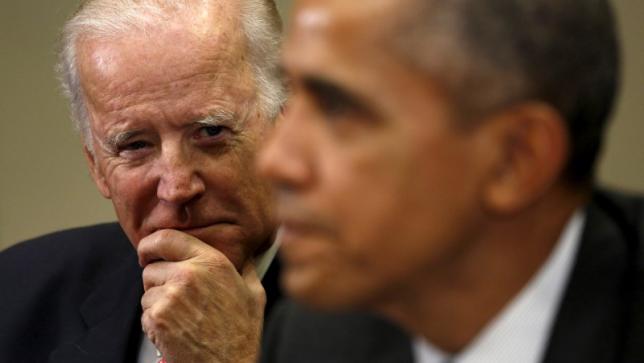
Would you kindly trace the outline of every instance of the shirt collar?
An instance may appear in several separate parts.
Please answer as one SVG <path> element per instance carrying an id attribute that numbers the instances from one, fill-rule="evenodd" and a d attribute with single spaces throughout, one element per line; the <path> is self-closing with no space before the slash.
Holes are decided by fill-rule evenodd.
<path id="1" fill-rule="evenodd" d="M 274 241 L 270 248 L 267 250 L 260 256 L 256 260 L 256 271 L 260 279 L 262 279 L 273 261 L 281 244 L 281 239 L 282 229 L 281 227 L 277 230 Z"/>
<path id="2" fill-rule="evenodd" d="M 585 216 L 581 210 L 577 210 L 567 223 L 552 253 L 526 286 L 521 291 L 484 329 L 464 351 L 454 357 L 450 357 L 422 338 L 416 338 L 412 344 L 417 363 L 440 363 L 444 362 L 465 363 L 490 362 L 501 363 L 536 363 L 541 360 L 553 322 L 574 262 L 574 258 L 580 242 Z"/>

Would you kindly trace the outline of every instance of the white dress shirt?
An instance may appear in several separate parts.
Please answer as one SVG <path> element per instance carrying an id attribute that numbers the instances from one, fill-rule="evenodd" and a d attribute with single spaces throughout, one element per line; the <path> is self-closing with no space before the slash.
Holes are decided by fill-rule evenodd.
<path id="1" fill-rule="evenodd" d="M 258 258 L 256 268 L 257 274 L 261 280 L 264 276 L 275 257 L 279 248 L 280 234 L 280 229 L 278 229 L 274 243 L 262 256 Z M 137 363 L 156 363 L 160 360 L 157 355 L 157 351 L 155 347 L 145 334 L 141 334 L 143 335 L 140 346 Z"/>
<path id="2" fill-rule="evenodd" d="M 537 363 L 541 361 L 560 302 L 574 262 L 586 216 L 581 211 L 577 211 L 568 222 L 553 251 L 546 261 L 521 291 L 483 330 L 464 350 L 455 356 L 450 357 L 422 338 L 416 338 L 412 344 L 416 363 Z"/>

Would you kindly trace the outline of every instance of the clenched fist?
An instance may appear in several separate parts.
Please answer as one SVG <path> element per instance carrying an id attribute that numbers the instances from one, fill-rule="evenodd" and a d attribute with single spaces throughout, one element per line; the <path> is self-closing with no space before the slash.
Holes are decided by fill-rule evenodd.
<path id="1" fill-rule="evenodd" d="M 141 319 L 143 330 L 169 363 L 204 362 L 231 363 L 256 362 L 263 321 L 264 308 L 266 299 L 264 290 L 251 261 L 245 264 L 240 274 L 226 256 L 214 248 L 188 234 L 174 230 L 160 230 L 142 239 L 138 246 L 139 262 L 143 268 L 143 280 L 145 292 L 141 300 L 143 311 Z"/>

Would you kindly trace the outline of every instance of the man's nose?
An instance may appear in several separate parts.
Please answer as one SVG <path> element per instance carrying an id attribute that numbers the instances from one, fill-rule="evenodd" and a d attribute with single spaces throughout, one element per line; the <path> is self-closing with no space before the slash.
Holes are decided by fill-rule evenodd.
<path id="1" fill-rule="evenodd" d="M 297 117 L 305 117 L 302 113 L 297 111 L 297 105 L 292 101 L 287 112 L 277 124 L 272 134 L 262 149 L 257 160 L 257 166 L 259 173 L 270 180 L 276 187 L 289 189 L 298 188 L 310 183 L 314 176 L 311 155 L 312 140 L 306 137 L 311 134 L 305 130 L 306 121 L 298 122 Z"/>
<path id="2" fill-rule="evenodd" d="M 163 166 L 160 168 L 161 172 L 157 189 L 157 197 L 161 200 L 173 204 L 184 204 L 200 197 L 205 191 L 206 187 L 198 168 L 197 161 L 188 154 L 179 149 L 169 150 L 163 153 L 162 158 Z"/>

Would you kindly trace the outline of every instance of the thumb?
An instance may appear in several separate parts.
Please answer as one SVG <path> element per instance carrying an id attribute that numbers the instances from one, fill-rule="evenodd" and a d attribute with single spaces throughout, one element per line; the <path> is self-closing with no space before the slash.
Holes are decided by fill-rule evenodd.
<path id="1" fill-rule="evenodd" d="M 246 285 L 253 294 L 255 298 L 261 301 L 265 302 L 265 291 L 256 270 L 255 260 L 249 259 L 243 266 L 241 275 Z"/>

